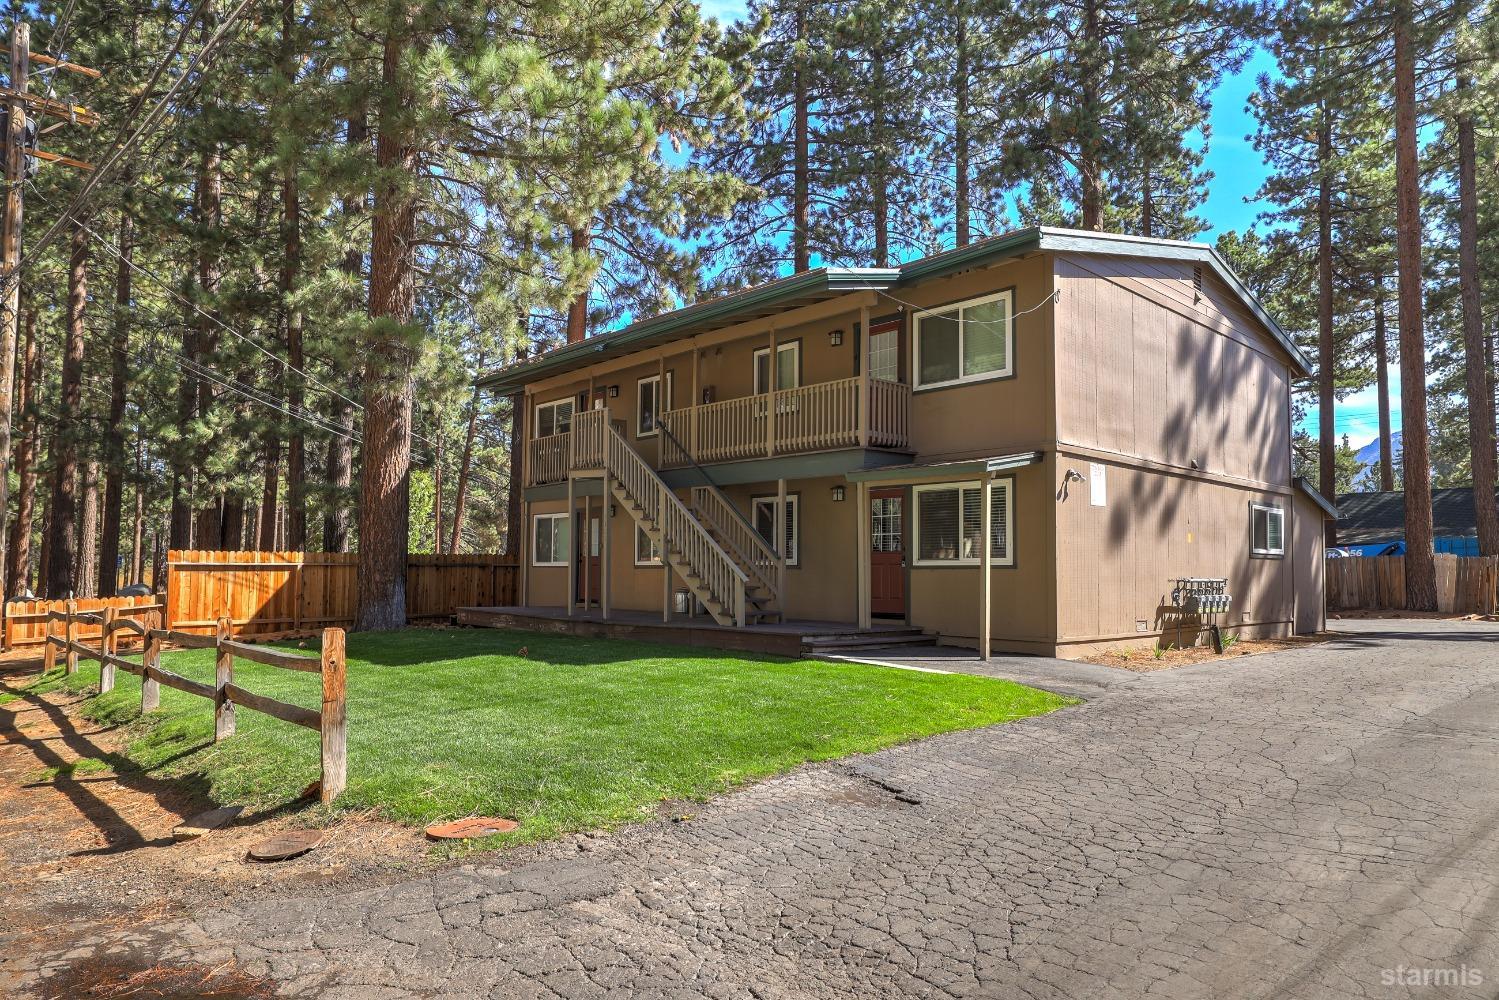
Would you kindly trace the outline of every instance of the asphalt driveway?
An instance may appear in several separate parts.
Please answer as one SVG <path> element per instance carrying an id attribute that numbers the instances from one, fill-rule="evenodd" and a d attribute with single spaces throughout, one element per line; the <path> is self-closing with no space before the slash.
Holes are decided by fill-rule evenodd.
<path id="1" fill-rule="evenodd" d="M 241 904 L 182 923 L 110 935 L 99 948 L 135 947 L 158 960 L 215 963 L 234 958 L 293 992 L 328 998 L 669 996 L 674 997 L 1147 997 L 1495 996 L 1499 974 L 1499 630 L 1473 622 L 1336 623 L 1352 634 L 1331 644 L 1142 676 L 1036 660 L 998 661 L 985 669 L 1087 697 L 1086 704 L 1043 718 L 937 738 L 841 764 L 810 767 L 715 801 L 690 820 L 558 843 L 518 870 L 496 863 L 351 894 Z"/>

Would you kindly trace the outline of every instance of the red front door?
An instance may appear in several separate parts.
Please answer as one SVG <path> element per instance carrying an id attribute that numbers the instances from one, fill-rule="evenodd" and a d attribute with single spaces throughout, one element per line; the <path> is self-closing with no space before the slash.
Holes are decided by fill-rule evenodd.
<path id="1" fill-rule="evenodd" d="M 904 617 L 906 613 L 905 581 L 906 577 L 905 536 L 903 511 L 904 491 L 900 489 L 871 490 L 870 497 L 871 539 L 871 613 L 875 615 Z"/>

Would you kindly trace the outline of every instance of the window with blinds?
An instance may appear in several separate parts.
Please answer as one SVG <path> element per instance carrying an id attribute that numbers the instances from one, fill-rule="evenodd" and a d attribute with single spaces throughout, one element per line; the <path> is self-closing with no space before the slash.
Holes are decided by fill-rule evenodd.
<path id="1" fill-rule="evenodd" d="M 916 487 L 913 492 L 916 506 L 915 531 L 916 565 L 978 564 L 982 553 L 982 487 L 977 482 Z M 1013 515 L 1012 480 L 1000 480 L 992 485 L 990 548 L 992 561 L 997 565 L 1013 565 Z"/>
<path id="2" fill-rule="evenodd" d="M 1257 504 L 1251 504 L 1251 546 L 1252 554 L 1262 556 L 1279 556 L 1284 554 L 1284 510 L 1278 506 Z"/>
<path id="3" fill-rule="evenodd" d="M 799 495 L 791 494 L 786 497 L 785 552 L 787 564 L 791 566 L 798 566 L 799 554 Z M 776 497 L 757 497 L 752 500 L 752 522 L 755 529 L 767 543 L 774 547 L 775 530 L 774 526 L 776 501 Z"/>

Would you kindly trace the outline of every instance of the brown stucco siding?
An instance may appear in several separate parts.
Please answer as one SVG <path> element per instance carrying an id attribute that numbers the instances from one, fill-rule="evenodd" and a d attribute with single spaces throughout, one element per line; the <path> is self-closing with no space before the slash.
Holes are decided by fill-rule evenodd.
<path id="1" fill-rule="evenodd" d="M 1187 576 L 1227 578 L 1233 601 L 1231 612 L 1220 618 L 1221 625 L 1266 625 L 1271 632 L 1286 630 L 1293 616 L 1292 559 L 1253 557 L 1250 552 L 1250 503 L 1272 503 L 1290 509 L 1290 494 L 1247 488 L 1186 475 L 1140 469 L 1120 463 L 1098 463 L 1105 467 L 1106 494 L 1104 507 L 1091 505 L 1091 481 L 1069 483 L 1065 499 L 1055 499 L 1057 525 L 1058 637 L 1060 643 L 1093 643 L 1144 637 L 1160 633 L 1170 622 L 1166 616 L 1173 579 Z M 1061 451 L 1053 487 L 1059 492 L 1068 468 L 1089 478 L 1093 462 Z"/>
<path id="2" fill-rule="evenodd" d="M 1052 456 L 1048 455 L 1043 462 L 1014 471 L 1015 565 L 991 569 L 991 618 L 995 650 L 1008 648 L 1049 653 L 1055 638 L 1056 611 L 1055 538 L 1052 511 Z M 918 566 L 909 545 L 909 523 L 917 514 L 907 491 L 908 553 L 911 565 L 908 580 L 909 622 L 915 626 L 939 633 L 944 641 L 959 645 L 977 646 L 980 617 L 980 569 L 974 565 Z M 957 477 L 929 482 L 965 481 Z"/>
<path id="3" fill-rule="evenodd" d="M 1030 449 L 1045 449 L 1054 438 L 1054 392 L 1053 307 L 1049 298 L 1053 291 L 1052 261 L 1049 255 L 1036 256 L 932 281 L 898 291 L 901 300 L 925 308 L 933 308 L 1014 287 L 1014 376 L 1006 378 L 928 389 L 915 388 L 911 403 L 911 443 L 919 461 L 985 456 Z M 907 372 L 914 363 L 908 314 L 903 344 Z"/>
<path id="4" fill-rule="evenodd" d="M 1290 480 L 1290 360 L 1249 314 L 1228 305 L 1212 274 L 1204 274 L 1201 295 L 1197 294 L 1191 264 L 1063 255 L 1055 262 L 1059 293 L 1057 340 L 1057 436 L 1060 443 L 1234 478 L 1246 483 L 1286 486 Z"/>

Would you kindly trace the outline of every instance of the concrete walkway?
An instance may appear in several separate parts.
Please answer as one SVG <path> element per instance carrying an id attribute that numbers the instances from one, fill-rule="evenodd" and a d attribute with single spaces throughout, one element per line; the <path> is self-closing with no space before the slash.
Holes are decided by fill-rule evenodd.
<path id="1" fill-rule="evenodd" d="M 1351 633 L 1332 644 L 1139 676 L 1039 661 L 998 661 L 986 669 L 1091 697 L 1086 704 L 1040 719 L 941 737 L 845 763 L 807 768 L 720 799 L 692 820 L 557 844 L 524 868 L 475 867 L 334 898 L 281 898 L 111 938 L 99 947 L 137 947 L 157 959 L 213 963 L 235 958 L 294 992 L 327 998 L 696 997 L 1231 997 L 1494 996 L 1499 974 L 1499 633 L 1492 625 L 1407 621 L 1335 624 Z"/>

